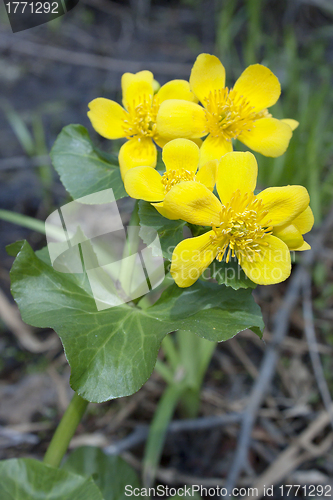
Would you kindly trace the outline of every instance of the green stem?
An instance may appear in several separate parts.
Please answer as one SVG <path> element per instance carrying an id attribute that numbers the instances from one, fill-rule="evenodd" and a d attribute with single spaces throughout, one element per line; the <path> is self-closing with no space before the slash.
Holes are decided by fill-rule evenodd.
<path id="1" fill-rule="evenodd" d="M 180 365 L 181 367 L 181 359 L 180 354 L 175 345 L 174 339 L 173 338 L 171 334 L 167 334 L 164 338 L 162 342 L 162 348 L 164 352 L 166 358 L 168 362 L 174 371 L 175 373 L 179 367 Z"/>
<path id="2" fill-rule="evenodd" d="M 4 220 L 8 222 L 22 226 L 40 233 L 45 234 L 46 232 L 45 226 L 45 222 L 19 213 L 6 210 L 2 209 L 0 212 L 0 219 Z M 56 238 L 63 238 L 63 230 L 54 226 L 48 225 L 48 233 Z"/>
<path id="3" fill-rule="evenodd" d="M 216 342 L 209 341 L 192 334 L 192 332 L 184 331 L 178 331 L 176 335 L 180 360 L 180 364 L 186 372 L 186 380 L 187 388 L 182 397 L 181 406 L 183 413 L 186 418 L 196 418 L 200 407 L 200 396 L 202 383 L 212 356 L 216 347 Z"/>
<path id="4" fill-rule="evenodd" d="M 155 371 L 169 384 L 173 384 L 174 382 L 174 373 L 172 369 L 162 361 L 158 358 L 155 365 Z"/>
<path id="5" fill-rule="evenodd" d="M 149 433 L 145 449 L 143 464 L 143 482 L 145 487 L 149 487 L 153 484 L 162 453 L 168 426 L 171 420 L 178 402 L 181 397 L 184 390 L 184 385 L 180 382 L 171 384 L 167 387 L 158 404 L 152 422 L 150 426 Z"/>
<path id="6" fill-rule="evenodd" d="M 44 222 L 22 214 L 6 210 L 0 210 L 0 219 L 31 229 L 40 233 L 45 234 L 45 224 Z"/>
<path id="7" fill-rule="evenodd" d="M 89 402 L 85 400 L 75 393 L 60 422 L 54 434 L 44 457 L 44 463 L 51 466 L 58 468 L 73 436 L 80 422 Z"/>
<path id="8" fill-rule="evenodd" d="M 138 233 L 134 232 L 133 233 L 129 233 L 125 243 L 124 248 L 122 259 L 121 267 L 119 275 L 119 279 L 120 285 L 123 290 L 126 294 L 130 295 L 131 285 L 135 263 L 134 259 L 131 261 L 126 260 L 126 257 L 136 254 L 139 246 L 139 237 Z M 139 226 L 138 201 L 136 201 L 128 226 L 128 228 L 132 226 L 137 227 Z"/>

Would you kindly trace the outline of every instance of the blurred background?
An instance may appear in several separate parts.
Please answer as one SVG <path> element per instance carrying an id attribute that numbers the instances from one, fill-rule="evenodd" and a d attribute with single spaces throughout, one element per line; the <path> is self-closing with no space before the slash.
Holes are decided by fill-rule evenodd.
<path id="1" fill-rule="evenodd" d="M 263 342 L 250 332 L 243 332 L 234 339 L 218 346 L 204 380 L 199 416 L 205 418 L 232 412 L 242 415 L 233 422 L 194 431 L 186 429 L 168 436 L 157 477 L 160 482 L 172 485 L 191 484 L 224 485 L 226 480 L 237 485 L 328 484 L 333 479 L 332 420 L 326 411 L 330 407 L 333 388 L 333 293 L 333 232 L 332 216 L 333 188 L 333 1 L 328 0 L 82 0 L 70 13 L 47 24 L 15 34 L 11 32 L 4 5 L 0 2 L 0 209 L 44 220 L 55 208 L 69 200 L 47 155 L 62 127 L 70 123 L 78 123 L 87 127 L 95 143 L 106 151 L 117 150 L 119 144 L 104 140 L 93 131 L 86 114 L 88 102 L 99 96 L 121 101 L 120 81 L 122 73 L 150 69 L 161 84 L 173 78 L 188 78 L 194 61 L 200 52 L 217 54 L 225 66 L 229 88 L 249 64 L 260 63 L 269 67 L 280 79 L 283 94 L 271 113 L 278 118 L 294 118 L 300 122 L 286 153 L 276 160 L 257 155 L 260 187 L 303 184 L 309 191 L 316 222 L 314 233 L 315 251 L 306 263 L 308 270 L 293 281 L 296 271 L 306 267 L 295 264 L 292 277 L 285 283 L 272 287 L 258 287 L 254 296 L 262 308 L 267 327 Z M 37 332 L 22 324 L 10 294 L 9 272 L 13 259 L 6 254 L 5 245 L 26 237 L 35 250 L 45 244 L 43 234 L 2 219 L 9 217 L 0 211 L 0 458 L 27 456 L 41 458 L 54 429 L 71 396 L 68 386 L 69 369 L 54 332 Z M 140 471 L 144 439 L 128 440 L 139 424 L 149 424 L 165 386 L 161 377 L 155 372 L 149 381 L 136 395 L 100 405 L 91 405 L 72 443 L 73 447 L 83 444 L 102 446 L 120 442 L 118 450 Z M 264 370 L 272 359 L 268 355 L 275 357 L 269 376 Z M 258 381 L 266 377 L 269 384 L 263 388 Z M 243 431 L 248 422 L 251 431 Z"/>

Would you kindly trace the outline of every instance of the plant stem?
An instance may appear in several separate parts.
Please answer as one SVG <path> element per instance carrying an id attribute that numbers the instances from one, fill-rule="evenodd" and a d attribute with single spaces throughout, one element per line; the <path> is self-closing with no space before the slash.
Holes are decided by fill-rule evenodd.
<path id="1" fill-rule="evenodd" d="M 45 222 L 19 213 L 1 209 L 0 212 L 0 219 L 15 224 L 19 225 L 40 233 L 45 234 L 46 232 L 45 226 Z M 56 238 L 63 238 L 63 230 L 55 226 L 48 225 L 48 233 Z"/>
<path id="2" fill-rule="evenodd" d="M 60 422 L 54 434 L 47 450 L 43 461 L 46 464 L 58 468 L 66 452 L 70 442 L 85 411 L 89 402 L 85 400 L 75 393 Z"/>
<path id="3" fill-rule="evenodd" d="M 122 289 L 126 295 L 131 296 L 131 284 L 133 277 L 133 273 L 135 265 L 135 255 L 137 252 L 139 245 L 139 230 L 138 201 L 136 201 L 128 226 L 127 231 L 127 237 L 125 242 L 120 271 L 119 276 L 119 282 Z M 127 258 L 132 255 L 132 260 Z"/>
<path id="4" fill-rule="evenodd" d="M 181 397 L 184 390 L 184 385 L 180 382 L 176 383 L 170 384 L 166 389 L 158 403 L 152 422 L 150 426 L 149 433 L 145 449 L 143 465 L 143 482 L 145 487 L 149 487 L 153 484 L 162 453 L 168 426 L 171 420 L 178 402 Z"/>
<path id="5" fill-rule="evenodd" d="M 45 224 L 44 222 L 22 214 L 6 210 L 0 210 L 0 219 L 28 228 L 41 233 L 45 234 Z"/>

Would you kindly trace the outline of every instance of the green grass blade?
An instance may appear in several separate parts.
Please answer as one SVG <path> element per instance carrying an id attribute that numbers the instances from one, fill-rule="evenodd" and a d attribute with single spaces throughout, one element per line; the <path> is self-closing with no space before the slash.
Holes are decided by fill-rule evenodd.
<path id="1" fill-rule="evenodd" d="M 149 487 L 153 484 L 162 453 L 168 426 L 172 418 L 173 414 L 178 402 L 181 397 L 184 390 L 184 385 L 180 383 L 169 385 L 163 394 L 157 406 L 150 428 L 145 450 L 143 464 L 143 482 L 145 487 Z"/>

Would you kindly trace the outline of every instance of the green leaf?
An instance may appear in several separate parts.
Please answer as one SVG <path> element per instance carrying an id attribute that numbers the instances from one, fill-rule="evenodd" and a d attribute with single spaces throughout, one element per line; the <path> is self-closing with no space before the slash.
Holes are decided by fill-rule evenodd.
<path id="1" fill-rule="evenodd" d="M 71 367 L 71 387 L 88 401 L 98 402 L 129 395 L 137 391 L 148 379 L 154 367 L 161 341 L 167 333 L 180 329 L 187 330 L 213 341 L 223 341 L 232 337 L 240 331 L 250 328 L 258 334 L 264 328 L 259 306 L 254 301 L 249 290 L 236 291 L 211 283 L 199 281 L 187 289 L 181 289 L 174 284 L 168 288 L 154 305 L 146 309 L 140 309 L 126 304 L 98 312 L 91 293 L 89 283 L 83 274 L 69 274 L 57 272 L 33 252 L 26 241 L 17 256 L 11 271 L 12 292 L 21 312 L 24 321 L 34 326 L 43 328 L 50 327 L 56 331 L 62 340 L 66 356 Z"/>
<path id="2" fill-rule="evenodd" d="M 219 285 L 223 284 L 236 290 L 242 288 L 246 289 L 247 288 L 256 289 L 257 284 L 250 280 L 246 275 L 236 259 L 231 258 L 228 264 L 224 261 L 218 262 L 216 259 L 209 267 L 211 273 L 210 276 L 216 279 Z"/>
<path id="3" fill-rule="evenodd" d="M 54 468 L 32 459 L 11 459 L 0 462 L 0 484 L 1 500 L 35 500 L 39 499 L 58 500 L 103 500 L 102 494 L 92 479 L 80 476 L 67 471 Z"/>
<path id="4" fill-rule="evenodd" d="M 66 462 L 62 465 L 62 469 L 83 476 L 92 476 L 96 484 L 99 488 L 105 500 L 126 500 L 125 490 L 125 486 L 129 485 L 135 488 L 140 488 L 139 480 L 135 471 L 122 458 L 115 456 L 108 456 L 100 449 L 96 447 L 85 446 L 76 449 L 70 455 Z"/>
<path id="5" fill-rule="evenodd" d="M 25 240 L 19 240 L 6 246 L 6 251 L 9 256 L 16 257 L 19 252 L 20 251 Z"/>
<path id="6" fill-rule="evenodd" d="M 140 236 L 146 245 L 150 244 L 155 234 L 150 232 L 149 228 L 155 229 L 158 233 L 162 250 L 163 256 L 169 260 L 171 260 L 173 250 L 178 243 L 183 240 L 183 228 L 186 222 L 179 220 L 170 220 L 163 217 L 159 213 L 150 203 L 140 200 L 139 205 L 139 214 L 141 230 Z"/>
<path id="7" fill-rule="evenodd" d="M 180 288 L 175 284 L 168 288 L 154 305 L 145 311 L 153 313 L 159 320 L 172 321 L 175 326 L 171 331 L 178 330 L 188 330 L 208 340 L 220 342 L 228 340 L 241 331 L 248 328 L 252 330 L 261 337 L 264 326 L 260 308 L 253 299 L 251 290 L 241 290 L 235 291 L 214 283 L 198 281 L 193 285 L 184 289 Z"/>
<path id="8" fill-rule="evenodd" d="M 89 136 L 87 129 L 80 125 L 67 125 L 61 132 L 55 142 L 50 154 L 54 167 L 60 176 L 61 181 L 66 189 L 74 199 L 76 199 L 105 189 L 112 188 L 116 200 L 127 196 L 120 173 L 119 165 L 114 156 L 102 152 L 95 148 Z"/>
<path id="9" fill-rule="evenodd" d="M 144 454 L 143 467 L 143 483 L 148 487 L 152 486 L 155 480 L 157 470 L 162 454 L 168 427 L 173 416 L 176 407 L 184 392 L 185 386 L 183 382 L 178 380 L 177 382 L 168 385 L 164 391 L 159 401 L 154 413 L 153 419 L 150 425 L 149 432 Z"/>

